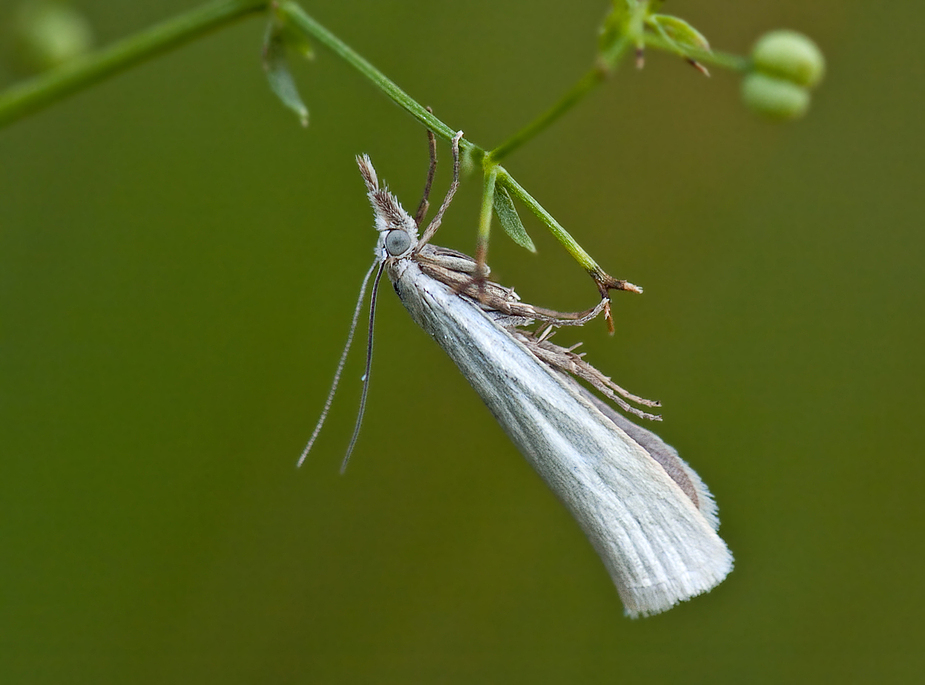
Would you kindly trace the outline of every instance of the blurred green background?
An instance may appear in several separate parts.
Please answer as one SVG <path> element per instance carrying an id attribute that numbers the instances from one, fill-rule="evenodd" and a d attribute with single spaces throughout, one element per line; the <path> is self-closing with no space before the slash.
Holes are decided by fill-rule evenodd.
<path id="1" fill-rule="evenodd" d="M 307 130 L 270 95 L 258 58 L 264 22 L 250 19 L 116 77 L 0 132 L 0 683 L 423 683 L 914 682 L 925 669 L 923 410 L 923 69 L 919 37 L 925 6 L 911 3 L 675 1 L 665 8 L 699 27 L 717 48 L 743 53 L 764 30 L 788 26 L 812 35 L 827 55 L 829 71 L 805 121 L 777 127 L 757 119 L 738 102 L 739 78 L 717 69 L 709 80 L 668 54 L 652 53 L 643 72 L 628 68 L 505 165 L 612 274 L 645 286 L 645 296 L 617 295 L 615 338 L 599 322 L 562 339 L 584 339 L 590 360 L 632 391 L 663 401 L 665 422 L 657 429 L 693 465 L 714 492 L 737 568 L 718 589 L 655 618 L 628 620 L 604 568 L 574 522 L 514 449 L 453 365 L 383 289 L 367 420 L 349 471 L 337 473 L 357 409 L 363 351 L 354 351 L 329 421 L 305 467 L 294 465 L 321 409 L 376 236 L 353 157 L 365 151 L 407 207 L 418 199 L 428 159 L 423 129 L 326 50 L 294 68 L 313 120 Z M 483 146 L 496 145 L 557 98 L 590 64 L 606 2 L 496 1 L 450 2 L 349 0 L 302 6 L 452 126 Z M 540 254 L 532 256 L 496 233 L 490 256 L 494 274 L 530 302 L 567 310 L 592 306 L 596 292 L 584 273 L 535 222 L 527 222 Z M 80 6 L 104 44 L 193 6 L 184 0 L 80 1 Z M 481 183 L 469 176 L 439 235 L 439 243 L 472 252 Z M 449 177 L 444 165 L 435 186 L 440 195 Z"/>

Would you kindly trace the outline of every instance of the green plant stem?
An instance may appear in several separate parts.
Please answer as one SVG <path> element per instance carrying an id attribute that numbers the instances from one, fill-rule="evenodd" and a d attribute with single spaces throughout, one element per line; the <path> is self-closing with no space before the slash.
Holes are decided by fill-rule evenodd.
<path id="1" fill-rule="evenodd" d="M 489 156 L 492 161 L 498 162 L 548 127 L 581 100 L 608 76 L 608 72 L 600 66 L 596 66 L 589 71 L 550 108 L 499 146 L 489 152 Z"/>
<path id="2" fill-rule="evenodd" d="M 249 14 L 264 10 L 269 4 L 268 0 L 220 0 L 200 7 L 135 34 L 108 47 L 74 60 L 56 69 L 9 88 L 0 95 L 0 126 L 6 125 L 47 106 L 69 95 L 150 58 L 172 49 L 220 26 L 229 23 Z"/>
<path id="3" fill-rule="evenodd" d="M 321 43 L 368 79 L 388 97 L 435 134 L 450 142 L 457 132 L 427 110 L 347 45 L 307 14 L 294 2 L 286 0 L 218 0 L 141 32 L 53 71 L 11 88 L 0 94 L 0 126 L 8 124 L 92 84 L 246 15 L 274 7 L 278 17 L 286 21 L 290 27 Z M 479 226 L 477 262 L 484 265 L 487 250 L 495 187 L 499 184 L 528 207 L 543 222 L 562 245 L 596 281 L 603 295 L 610 288 L 626 289 L 624 283 L 613 280 L 550 214 L 498 164 L 501 159 L 544 130 L 581 100 L 610 75 L 637 39 L 624 36 L 599 55 L 598 64 L 588 72 L 548 110 L 490 153 L 466 139 L 461 140 L 460 147 L 482 166 L 485 180 Z M 748 59 L 721 53 L 712 53 L 686 48 L 685 55 L 699 61 L 741 71 L 748 67 Z M 678 46 L 660 36 L 646 33 L 644 39 L 647 45 L 677 53 Z"/>
<path id="4" fill-rule="evenodd" d="M 299 5 L 293 2 L 281 2 L 279 12 L 288 19 L 292 27 L 303 31 L 307 37 L 313 38 L 324 45 L 368 79 L 392 100 L 438 136 L 449 142 L 456 132 L 427 110 L 398 86 L 342 41 L 303 11 Z M 469 152 L 478 163 L 484 155 L 484 150 L 464 138 L 460 142 L 460 148 Z"/>
<path id="5" fill-rule="evenodd" d="M 700 50 L 686 45 L 679 51 L 678 44 L 654 33 L 646 32 L 643 36 L 646 47 L 652 47 L 676 54 L 680 54 L 701 63 L 728 69 L 732 71 L 743 72 L 749 68 L 750 62 L 749 58 L 728 53 Z"/>
<path id="6" fill-rule="evenodd" d="M 550 108 L 503 143 L 488 153 L 490 159 L 496 163 L 544 130 L 574 106 L 611 75 L 632 43 L 626 36 L 619 40 L 604 54 L 600 55 L 598 63 L 582 77 Z"/>
<path id="7" fill-rule="evenodd" d="M 499 171 L 504 171 L 498 165 L 489 163 L 485 169 L 484 184 L 478 231 L 476 251 L 476 262 L 479 268 L 483 267 L 486 262 L 492 215 L 496 182 Z"/>
<path id="8" fill-rule="evenodd" d="M 599 63 L 590 70 L 549 109 L 500 145 L 488 153 L 489 159 L 497 163 L 544 130 L 574 106 L 611 75 L 629 49 L 636 41 L 625 36 L 600 56 Z M 702 63 L 729 69 L 733 71 L 743 72 L 747 70 L 750 62 L 748 58 L 727 53 L 702 51 L 685 45 L 682 55 Z M 679 55 L 679 49 L 677 44 L 658 35 L 643 31 L 640 26 L 641 39 L 646 45 Z"/>

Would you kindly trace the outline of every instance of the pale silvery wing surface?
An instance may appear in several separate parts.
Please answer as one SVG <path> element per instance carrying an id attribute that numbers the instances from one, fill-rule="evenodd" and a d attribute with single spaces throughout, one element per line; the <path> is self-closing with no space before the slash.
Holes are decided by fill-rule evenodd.
<path id="1" fill-rule="evenodd" d="M 719 527 L 714 499 L 696 473 L 655 434 L 632 423 L 537 355 L 537 339 L 517 328 L 539 318 L 510 291 L 489 283 L 491 297 L 476 299 L 460 292 L 460 285 L 470 281 L 475 262 L 465 255 L 419 243 L 416 223 L 385 188 L 381 189 L 368 157 L 357 158 L 368 189 L 380 237 L 376 251 L 398 295 L 416 323 L 429 333 L 453 360 L 521 452 L 570 511 L 595 547 L 616 585 L 628 615 L 635 617 L 658 613 L 717 586 L 733 568 L 732 555 L 715 530 Z"/>

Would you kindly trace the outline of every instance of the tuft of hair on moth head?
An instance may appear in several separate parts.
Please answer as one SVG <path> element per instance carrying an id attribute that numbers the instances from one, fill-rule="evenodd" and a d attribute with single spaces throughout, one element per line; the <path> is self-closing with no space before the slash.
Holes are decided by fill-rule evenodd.
<path id="1" fill-rule="evenodd" d="M 374 214 L 375 228 L 380 233 L 393 230 L 402 230 L 408 232 L 416 241 L 417 237 L 417 226 L 411 216 L 405 211 L 396 197 L 384 186 L 380 188 L 377 174 L 368 156 L 364 154 L 356 157 L 357 164 L 367 189 L 368 198 Z"/>

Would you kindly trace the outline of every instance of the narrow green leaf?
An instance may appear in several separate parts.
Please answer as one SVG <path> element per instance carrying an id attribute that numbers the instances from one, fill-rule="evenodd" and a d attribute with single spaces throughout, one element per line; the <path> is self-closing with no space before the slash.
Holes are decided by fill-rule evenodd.
<path id="1" fill-rule="evenodd" d="M 648 16 L 646 23 L 660 33 L 667 39 L 673 42 L 681 49 L 689 47 L 709 52 L 710 47 L 706 38 L 686 21 L 674 16 L 657 14 Z"/>
<path id="2" fill-rule="evenodd" d="M 493 208 L 503 229 L 515 243 L 535 254 L 536 250 L 534 243 L 527 233 L 515 207 L 512 199 L 506 189 L 500 186 L 496 186 L 493 198 Z"/>
<path id="3" fill-rule="evenodd" d="M 287 44 L 282 27 L 276 19 L 272 19 L 268 25 L 263 47 L 263 65 L 271 88 L 284 105 L 297 114 L 303 126 L 308 126 L 309 114 L 308 109 L 301 99 L 297 88 L 290 71 L 287 58 Z"/>
<path id="4" fill-rule="evenodd" d="M 282 38 L 287 48 L 292 50 L 301 56 L 309 60 L 314 59 L 314 52 L 310 43 L 304 32 L 293 26 L 287 16 L 280 19 L 282 26 L 281 30 Z"/>

